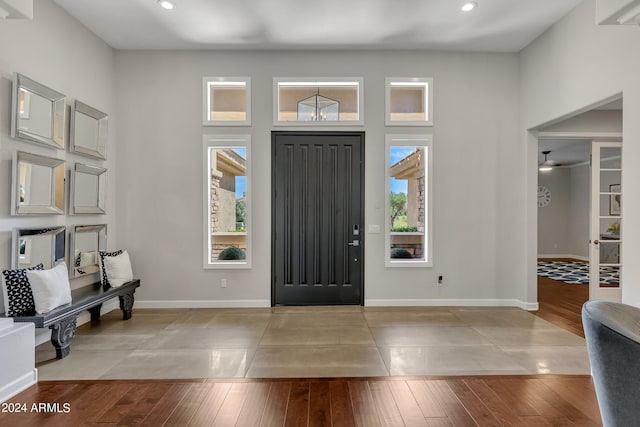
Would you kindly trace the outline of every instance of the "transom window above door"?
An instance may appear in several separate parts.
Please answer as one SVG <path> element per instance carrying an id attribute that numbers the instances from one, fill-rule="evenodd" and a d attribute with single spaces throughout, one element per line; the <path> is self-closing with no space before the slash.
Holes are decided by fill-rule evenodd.
<path id="1" fill-rule="evenodd" d="M 362 90 L 363 78 L 325 78 L 321 79 L 281 78 L 274 78 L 274 125 L 316 126 L 355 125 L 364 125 Z"/>

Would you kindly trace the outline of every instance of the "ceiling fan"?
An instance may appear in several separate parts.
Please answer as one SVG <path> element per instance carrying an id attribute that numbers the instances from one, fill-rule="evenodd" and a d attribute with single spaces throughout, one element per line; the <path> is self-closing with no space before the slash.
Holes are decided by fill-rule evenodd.
<path id="1" fill-rule="evenodd" d="M 539 171 L 543 172 L 550 171 L 554 168 L 552 167 L 558 167 L 563 165 L 561 164 L 556 163 L 552 160 L 548 159 L 548 155 L 552 152 L 549 150 L 545 150 L 547 151 L 541 151 L 544 156 L 544 160 L 539 166 Z"/>

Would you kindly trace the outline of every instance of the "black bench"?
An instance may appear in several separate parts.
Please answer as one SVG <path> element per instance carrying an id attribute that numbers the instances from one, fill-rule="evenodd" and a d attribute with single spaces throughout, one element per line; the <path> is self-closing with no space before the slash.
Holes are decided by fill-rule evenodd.
<path id="1" fill-rule="evenodd" d="M 99 282 L 91 285 L 76 289 L 71 292 L 72 302 L 63 306 L 58 307 L 45 314 L 29 316 L 17 316 L 12 318 L 16 322 L 29 322 L 34 323 L 36 328 L 43 328 L 47 327 L 51 329 L 51 341 L 56 350 L 56 359 L 62 359 L 70 353 L 70 346 L 75 335 L 79 313 L 87 309 L 91 313 L 91 321 L 99 319 L 102 303 L 118 296 L 120 301 L 120 308 L 123 313 L 123 320 L 128 320 L 132 315 L 135 288 L 140 287 L 140 279 L 135 279 L 118 287 L 105 290 Z"/>

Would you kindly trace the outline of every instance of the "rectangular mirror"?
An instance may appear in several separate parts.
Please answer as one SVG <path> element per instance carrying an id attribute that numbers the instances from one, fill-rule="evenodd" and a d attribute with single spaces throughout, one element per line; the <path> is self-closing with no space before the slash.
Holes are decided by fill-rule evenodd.
<path id="1" fill-rule="evenodd" d="M 102 159 L 106 159 L 107 149 L 108 123 L 108 115 L 90 106 L 79 101 L 75 101 L 72 108 L 70 128 L 71 151 L 88 156 Z"/>
<path id="2" fill-rule="evenodd" d="M 12 200 L 11 209 L 11 215 L 33 215 L 64 214 L 65 186 L 65 164 L 64 160 L 22 152 L 17 152 L 14 157 L 13 166 Z"/>
<path id="3" fill-rule="evenodd" d="M 12 108 L 11 137 L 60 149 L 65 149 L 65 95 L 47 87 L 23 75 L 15 73 L 13 81 Z"/>
<path id="4" fill-rule="evenodd" d="M 13 229 L 12 269 L 22 269 L 32 267 L 42 263 L 45 269 L 51 268 L 64 261 L 65 253 L 65 226 L 58 227 Z"/>
<path id="5" fill-rule="evenodd" d="M 80 225 L 73 227 L 71 235 L 70 255 L 71 261 L 69 267 L 71 279 L 99 272 L 98 258 L 98 251 L 106 249 L 106 233 L 107 227 L 105 223 L 98 225 Z"/>
<path id="6" fill-rule="evenodd" d="M 107 169 L 99 167 L 84 164 L 76 163 L 71 179 L 71 206 L 72 214 L 102 214 L 106 213 L 106 173 Z"/>

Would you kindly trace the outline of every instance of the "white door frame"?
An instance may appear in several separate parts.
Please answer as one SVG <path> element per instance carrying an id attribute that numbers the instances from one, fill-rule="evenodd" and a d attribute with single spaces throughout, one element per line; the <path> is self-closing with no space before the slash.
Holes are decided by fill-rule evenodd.
<path id="1" fill-rule="evenodd" d="M 618 240 L 602 240 L 604 232 L 601 222 L 604 218 L 607 223 L 614 220 L 621 224 L 622 216 L 616 215 L 612 216 L 609 209 L 603 214 L 601 208 L 602 198 L 612 196 L 609 189 L 601 189 L 601 172 L 619 173 L 622 180 L 622 168 L 606 169 L 601 168 L 602 155 L 601 157 L 601 148 L 620 148 L 620 155 L 622 155 L 622 142 L 606 142 L 592 141 L 591 166 L 591 198 L 590 221 L 589 257 L 590 269 L 589 300 L 597 299 L 621 302 L 622 279 L 618 287 L 604 287 L 600 285 L 601 252 L 603 248 L 603 242 L 607 245 L 618 244 L 618 252 L 622 245 L 623 227 L 620 228 Z M 610 262 L 605 265 L 621 267 L 618 254 L 617 262 Z"/>
<path id="2" fill-rule="evenodd" d="M 537 224 L 537 204 L 539 139 L 564 139 L 568 138 L 622 140 L 624 132 L 551 132 L 542 130 L 586 112 L 607 104 L 623 97 L 623 92 L 618 92 L 608 97 L 596 101 L 583 107 L 546 121 L 526 128 L 524 137 L 525 145 L 525 155 L 527 164 L 526 171 L 526 199 L 527 205 L 525 211 L 528 222 L 526 226 L 525 244 L 526 261 L 525 268 L 526 286 L 524 294 L 526 310 L 536 310 L 538 306 L 537 279 L 537 235 L 538 231 Z"/>
<path id="3" fill-rule="evenodd" d="M 528 170 L 530 183 L 534 183 L 529 187 L 531 191 L 528 208 L 531 218 L 537 218 L 538 211 L 537 204 L 538 172 L 538 165 L 539 141 L 547 139 L 583 139 L 617 141 L 621 144 L 623 137 L 623 132 L 609 132 L 605 133 L 591 132 L 549 132 L 533 130 L 527 130 L 529 157 L 535 160 L 530 163 L 531 169 Z M 537 292 L 538 287 L 537 280 L 537 261 L 538 257 L 537 244 L 537 238 L 538 230 L 537 220 L 532 222 L 528 231 L 528 236 L 532 243 L 531 244 L 529 254 L 527 258 L 527 284 L 526 295 L 527 301 L 537 301 L 538 297 Z M 529 303 L 528 310 L 537 310 L 538 304 Z M 591 225 L 589 232 L 591 236 Z M 590 244 L 589 252 L 592 250 Z M 539 126 L 547 126 L 548 124 Z"/>

